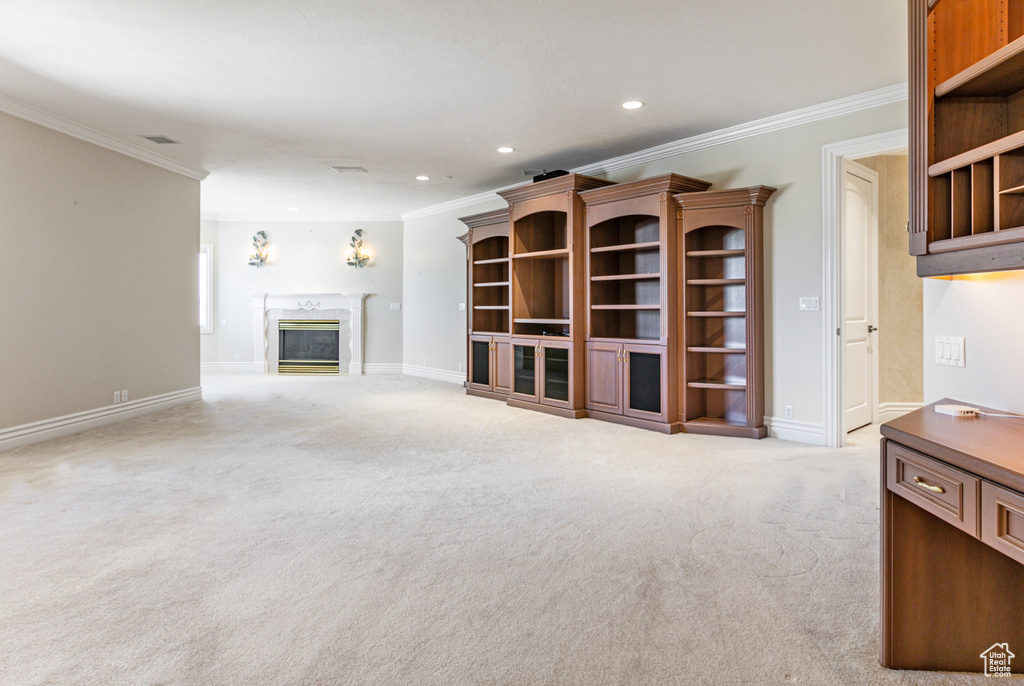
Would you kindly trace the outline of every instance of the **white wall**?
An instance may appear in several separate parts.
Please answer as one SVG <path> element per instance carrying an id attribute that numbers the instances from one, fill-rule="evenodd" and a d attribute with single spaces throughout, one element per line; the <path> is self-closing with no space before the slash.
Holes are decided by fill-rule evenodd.
<path id="1" fill-rule="evenodd" d="M 1021 312 L 1024 301 L 1024 274 L 1016 272 L 990 275 L 958 276 L 951 279 L 924 279 L 924 402 L 930 403 L 945 397 L 1017 413 L 1024 413 L 1024 344 L 1024 317 Z M 938 336 L 965 336 L 966 364 L 964 368 L 939 365 L 934 362 L 934 339 Z"/>
<path id="2" fill-rule="evenodd" d="M 823 424 L 823 321 L 820 312 L 799 312 L 798 298 L 823 295 L 822 182 L 822 145 L 900 129 L 907 126 L 907 105 L 903 102 L 753 137 L 636 166 L 608 175 L 612 181 L 628 182 L 670 171 L 711 181 L 716 189 L 762 184 L 778 188 L 765 212 L 766 262 L 766 414 L 781 416 L 783 405 L 793 405 L 795 422 L 807 427 L 806 440 L 814 441 Z M 454 307 L 465 299 L 465 258 L 463 246 L 453 239 L 466 229 L 456 218 L 503 206 L 500 199 L 451 212 L 406 221 L 405 289 L 407 306 L 404 335 L 405 363 L 456 371 L 465 357 L 465 319 Z"/>
<path id="3" fill-rule="evenodd" d="M 389 304 L 403 302 L 403 228 L 401 222 L 204 222 L 204 235 L 215 236 L 216 289 L 213 334 L 202 336 L 210 341 L 203 363 L 228 364 L 254 362 L 254 334 L 249 304 L 251 294 L 259 292 L 286 293 L 323 293 L 366 292 L 365 343 L 364 361 L 368 364 L 400 364 L 402 360 L 403 311 L 392 311 Z M 352 235 L 359 227 L 364 230 L 364 244 L 373 257 L 365 268 L 358 269 L 345 265 L 345 258 Z M 258 269 L 248 265 L 253 235 L 262 229 L 268 235 L 268 265 Z"/>
<path id="4" fill-rule="evenodd" d="M 199 387 L 197 256 L 199 237 L 199 182 L 0 112 L 0 350 L 0 430 L 113 405 L 113 391 L 128 388 L 132 401 Z"/>

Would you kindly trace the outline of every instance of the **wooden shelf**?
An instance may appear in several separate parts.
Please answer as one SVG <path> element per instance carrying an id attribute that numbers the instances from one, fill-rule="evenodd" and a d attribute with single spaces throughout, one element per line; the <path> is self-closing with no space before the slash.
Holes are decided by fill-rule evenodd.
<path id="1" fill-rule="evenodd" d="M 552 250 L 548 250 L 531 252 L 515 254 L 513 257 L 516 259 L 528 259 L 547 258 L 566 257 L 570 254 L 568 249 L 554 249 Z"/>
<path id="2" fill-rule="evenodd" d="M 1020 37 L 940 84 L 935 89 L 935 97 L 1005 97 L 1024 89 L 1024 37 Z"/>
<path id="3" fill-rule="evenodd" d="M 722 249 L 720 250 L 695 250 L 686 252 L 686 257 L 701 258 L 733 257 L 745 255 L 745 249 Z"/>
<path id="4" fill-rule="evenodd" d="M 1024 148 L 1024 131 L 1020 131 L 999 139 L 931 165 L 928 169 L 928 175 L 934 177 L 946 174 L 956 169 L 962 168 L 1005 153 Z"/>
<path id="5" fill-rule="evenodd" d="M 745 383 L 741 384 L 737 383 L 727 383 L 723 381 L 707 379 L 698 380 L 687 382 L 687 386 L 691 388 L 713 389 L 726 390 L 734 390 L 745 391 L 746 387 Z"/>
<path id="6" fill-rule="evenodd" d="M 746 348 L 734 347 L 718 347 L 692 346 L 687 348 L 687 352 L 697 353 L 718 354 L 746 354 Z"/>
<path id="7" fill-rule="evenodd" d="M 986 246 L 1002 245 L 1024 241 L 1024 226 L 947 239 L 932 241 L 929 246 L 930 252 L 935 253 L 941 253 Z"/>
<path id="8" fill-rule="evenodd" d="M 509 305 L 497 306 L 480 306 L 474 305 L 473 308 L 475 310 L 509 310 Z"/>
<path id="9" fill-rule="evenodd" d="M 589 342 L 610 343 L 615 343 L 619 344 L 626 343 L 632 343 L 650 345 L 659 345 L 662 340 L 658 337 L 606 337 L 593 336 L 588 339 Z"/>
<path id="10" fill-rule="evenodd" d="M 474 288 L 504 287 L 508 286 L 510 282 L 508 281 L 501 281 L 499 282 L 493 282 L 475 283 L 473 284 Z"/>
<path id="11" fill-rule="evenodd" d="M 689 317 L 704 317 L 708 318 L 717 317 L 746 317 L 746 311 L 693 311 L 685 313 Z"/>
<path id="12" fill-rule="evenodd" d="M 509 331 L 487 331 L 475 330 L 471 332 L 474 335 L 500 336 L 509 336 Z"/>
<path id="13" fill-rule="evenodd" d="M 1001 195 L 1020 194 L 1024 194 L 1024 185 L 1023 185 L 999 191 L 1000 196 Z"/>
<path id="14" fill-rule="evenodd" d="M 513 324 L 537 324 L 560 325 L 566 325 L 570 324 L 570 319 L 567 318 L 563 319 L 513 319 Z"/>
<path id="15" fill-rule="evenodd" d="M 624 311 L 633 310 L 659 310 L 661 306 L 658 304 L 596 304 L 591 306 L 591 310 L 620 310 Z"/>
<path id="16" fill-rule="evenodd" d="M 645 274 L 622 274 L 598 276 L 592 276 L 591 281 L 595 282 L 618 281 L 641 280 L 653 280 L 660 279 L 660 273 L 647 273 Z"/>
<path id="17" fill-rule="evenodd" d="M 652 241 L 647 242 L 596 247 L 591 248 L 591 253 L 616 252 L 623 252 L 649 250 L 660 250 L 660 241 Z"/>
<path id="18" fill-rule="evenodd" d="M 472 263 L 475 265 L 479 265 L 492 264 L 505 263 L 509 262 L 509 258 L 505 257 L 503 258 L 485 259 L 481 260 L 477 260 Z"/>
<path id="19" fill-rule="evenodd" d="M 707 286 L 741 285 L 746 283 L 746 278 L 721 278 L 719 279 L 691 279 L 686 281 L 686 285 Z"/>

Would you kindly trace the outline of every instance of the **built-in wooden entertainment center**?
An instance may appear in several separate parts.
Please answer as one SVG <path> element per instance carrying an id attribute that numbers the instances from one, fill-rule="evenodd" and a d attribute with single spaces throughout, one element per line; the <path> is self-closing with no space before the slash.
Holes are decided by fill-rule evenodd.
<path id="1" fill-rule="evenodd" d="M 574 173 L 500 192 L 509 209 L 465 217 L 469 306 L 467 393 L 506 401 L 510 405 L 575 418 L 589 417 L 670 433 L 682 431 L 759 438 L 765 436 L 763 353 L 763 207 L 775 189 L 762 186 L 712 191 L 708 182 L 671 173 L 622 185 Z"/>

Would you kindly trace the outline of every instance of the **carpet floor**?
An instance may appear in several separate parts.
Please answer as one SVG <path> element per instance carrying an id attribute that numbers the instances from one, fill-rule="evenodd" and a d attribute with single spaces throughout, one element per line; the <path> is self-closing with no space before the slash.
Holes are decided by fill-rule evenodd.
<path id="1" fill-rule="evenodd" d="M 0 454 L 0 684 L 137 685 L 526 684 L 982 684 L 985 676 L 889 671 L 878 666 L 878 457 L 874 439 L 840 450 L 771 439 L 759 441 L 690 435 L 668 436 L 591 420 L 567 420 L 466 396 L 459 386 L 410 377 L 316 378 L 215 374 L 203 376 L 204 401 Z"/>

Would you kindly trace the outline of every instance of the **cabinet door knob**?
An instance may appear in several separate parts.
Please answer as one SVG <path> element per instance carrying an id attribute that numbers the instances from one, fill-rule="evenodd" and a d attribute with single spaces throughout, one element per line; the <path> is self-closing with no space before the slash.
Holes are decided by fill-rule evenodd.
<path id="1" fill-rule="evenodd" d="M 937 493 L 945 493 L 945 489 L 943 487 L 939 486 L 930 485 L 919 476 L 915 476 L 913 480 L 915 484 L 927 490 Z"/>

